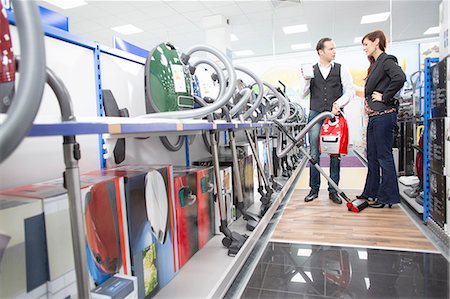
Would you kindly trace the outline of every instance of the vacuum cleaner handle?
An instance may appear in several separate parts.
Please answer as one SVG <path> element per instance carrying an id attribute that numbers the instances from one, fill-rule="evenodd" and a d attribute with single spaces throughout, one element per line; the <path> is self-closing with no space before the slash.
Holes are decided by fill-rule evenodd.
<path id="1" fill-rule="evenodd" d="M 16 23 L 19 34 L 20 43 L 22 51 L 21 78 L 17 92 L 13 100 L 9 110 L 8 116 L 0 127 L 0 163 L 4 161 L 16 148 L 27 134 L 31 127 L 39 109 L 42 98 L 46 76 L 45 73 L 45 50 L 42 25 L 37 7 L 34 1 L 24 0 L 17 0 L 13 2 L 16 18 Z M 6 19 L 1 21 L 7 23 Z"/>

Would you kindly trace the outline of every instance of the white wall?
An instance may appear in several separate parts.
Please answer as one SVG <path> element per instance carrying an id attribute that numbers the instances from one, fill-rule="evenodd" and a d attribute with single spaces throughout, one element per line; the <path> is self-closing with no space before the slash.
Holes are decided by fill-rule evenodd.
<path id="1" fill-rule="evenodd" d="M 60 77 L 65 84 L 71 96 L 75 115 L 79 117 L 90 117 L 97 116 L 93 52 L 88 49 L 61 41 L 50 37 L 45 37 L 46 56 L 47 66 L 53 70 L 56 75 Z M 21 144 L 0 166 L 0 188 L 6 188 L 60 177 L 65 169 L 63 157 L 62 143 L 63 139 L 61 135 L 54 137 L 26 137 Z M 79 162 L 80 170 L 87 171 L 99 168 L 100 164 L 99 160 L 98 137 L 94 135 L 81 135 L 76 138 L 80 144 L 82 158 Z M 36 123 L 47 119 L 60 120 L 60 112 L 57 100 L 50 88 L 46 86 L 44 92 L 42 103 L 36 118 Z M 15 56 L 20 54 L 19 40 L 16 27 L 10 26 Z"/>

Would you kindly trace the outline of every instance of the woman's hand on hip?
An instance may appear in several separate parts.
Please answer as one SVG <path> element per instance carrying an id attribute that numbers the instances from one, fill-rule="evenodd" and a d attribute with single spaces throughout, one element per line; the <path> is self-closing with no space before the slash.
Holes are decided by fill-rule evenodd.
<path id="1" fill-rule="evenodd" d="M 375 90 L 372 94 L 372 100 L 374 101 L 378 101 L 382 102 L 383 101 L 382 98 L 383 94 L 376 91 Z"/>

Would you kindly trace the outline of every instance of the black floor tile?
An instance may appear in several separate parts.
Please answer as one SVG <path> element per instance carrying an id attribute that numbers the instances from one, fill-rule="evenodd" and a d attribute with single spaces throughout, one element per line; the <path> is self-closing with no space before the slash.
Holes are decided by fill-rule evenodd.
<path id="1" fill-rule="evenodd" d="M 261 289 L 247 288 L 244 292 L 241 297 L 241 299 L 271 299 L 275 298 L 292 299 L 313 299 L 328 298 L 330 297 L 316 296 L 303 294 L 291 293 L 287 292 L 275 291 Z"/>
<path id="2" fill-rule="evenodd" d="M 259 298 L 292 298 L 314 297 L 343 298 L 449 298 L 449 265 L 446 259 L 439 254 L 345 247 L 279 243 L 269 243 L 248 284 L 248 292 L 246 296 L 259 296 Z"/>

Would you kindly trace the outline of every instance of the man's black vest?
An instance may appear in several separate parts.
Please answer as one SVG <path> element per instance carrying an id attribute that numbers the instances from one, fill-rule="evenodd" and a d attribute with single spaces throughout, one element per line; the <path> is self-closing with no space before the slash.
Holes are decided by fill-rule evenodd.
<path id="1" fill-rule="evenodd" d="M 317 111 L 315 112 L 331 111 L 333 103 L 343 95 L 343 88 L 341 80 L 341 65 L 335 62 L 331 69 L 329 74 L 326 79 L 324 79 L 317 64 L 313 65 L 314 74 L 314 78 L 311 79 L 310 86 L 310 110 Z"/>

